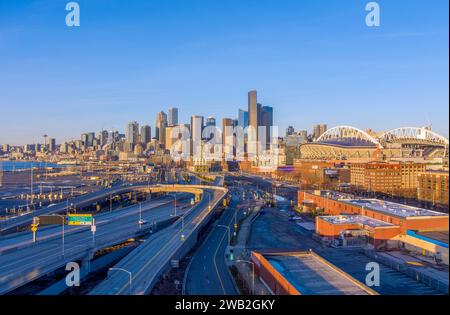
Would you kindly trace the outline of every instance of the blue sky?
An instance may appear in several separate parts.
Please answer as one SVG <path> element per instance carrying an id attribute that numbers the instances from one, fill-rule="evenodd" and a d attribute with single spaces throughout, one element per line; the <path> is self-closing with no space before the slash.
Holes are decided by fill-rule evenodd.
<path id="1" fill-rule="evenodd" d="M 448 137 L 449 121 L 448 0 L 377 0 L 381 8 L 381 28 L 368 28 L 365 24 L 365 0 L 95 0 L 80 0 L 81 27 L 69 29 L 65 24 L 65 6 L 68 1 L 58 0 L 0 0 L 0 143 L 36 143 L 45 132 L 59 141 L 79 138 L 82 132 L 113 128 L 123 131 L 127 122 L 135 120 L 153 126 L 156 113 L 171 106 L 180 107 L 180 120 L 187 122 L 191 114 L 221 117 L 237 117 L 238 109 L 247 107 L 247 91 L 257 88 L 260 103 L 274 107 L 274 121 L 283 131 L 288 125 L 310 130 L 314 123 L 327 123 L 330 127 L 343 124 L 378 130 L 391 129 L 402 126 L 420 126 L 432 124 L 435 131 Z"/>

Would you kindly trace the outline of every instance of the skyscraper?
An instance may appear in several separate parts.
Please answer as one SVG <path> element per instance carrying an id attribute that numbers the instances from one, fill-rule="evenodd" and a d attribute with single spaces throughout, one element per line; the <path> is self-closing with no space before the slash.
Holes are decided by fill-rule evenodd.
<path id="1" fill-rule="evenodd" d="M 81 140 L 86 147 L 88 146 L 88 135 L 85 133 L 84 132 L 81 136 Z"/>
<path id="2" fill-rule="evenodd" d="M 320 127 L 320 135 L 323 135 L 328 129 L 326 124 L 321 124 Z"/>
<path id="3" fill-rule="evenodd" d="M 104 130 L 102 130 L 101 132 L 100 130 L 99 137 L 99 142 L 101 146 L 105 146 L 103 145 L 107 144 L 108 138 L 108 131 Z"/>
<path id="4" fill-rule="evenodd" d="M 251 156 L 256 157 L 258 154 L 258 126 L 260 125 L 261 117 L 261 105 L 257 103 L 257 90 L 253 90 L 248 93 L 248 125 L 249 129 L 248 136 L 248 142 L 247 149 Z"/>
<path id="5" fill-rule="evenodd" d="M 143 144 L 145 149 L 145 145 L 147 145 L 151 140 L 151 128 L 149 125 L 145 125 L 141 127 L 140 140 L 141 144 Z"/>
<path id="6" fill-rule="evenodd" d="M 208 134 L 203 138 L 208 141 L 212 139 L 213 139 L 214 136 L 216 131 L 216 120 L 214 117 L 210 116 L 206 118 L 205 128 L 203 132 Z"/>
<path id="7" fill-rule="evenodd" d="M 257 90 L 253 90 L 248 93 L 248 125 L 252 127 L 257 131 L 257 130 L 260 120 L 261 105 L 257 103 Z"/>
<path id="8" fill-rule="evenodd" d="M 56 139 L 54 138 L 50 138 L 49 141 L 49 151 L 51 152 L 55 152 L 56 150 Z"/>
<path id="9" fill-rule="evenodd" d="M 174 126 L 178 125 L 178 108 L 172 107 L 168 109 L 168 126 Z"/>
<path id="10" fill-rule="evenodd" d="M 87 135 L 87 145 L 88 147 L 92 147 L 94 144 L 95 137 L 95 133 L 93 132 L 89 132 Z"/>
<path id="11" fill-rule="evenodd" d="M 295 131 L 294 127 L 293 126 L 289 126 L 286 130 L 286 136 L 293 135 Z"/>
<path id="12" fill-rule="evenodd" d="M 242 127 L 244 129 L 248 126 L 249 122 L 249 120 L 248 111 L 247 111 L 240 109 L 239 108 L 238 121 L 238 126 Z"/>
<path id="13" fill-rule="evenodd" d="M 155 130 L 156 136 L 160 143 L 161 144 L 165 144 L 165 139 L 166 137 L 165 130 L 168 124 L 167 119 L 167 114 L 164 112 L 162 111 L 157 114 L 157 116 L 155 126 Z"/>
<path id="14" fill-rule="evenodd" d="M 204 117 L 202 116 L 194 115 L 192 116 L 191 117 L 191 131 L 192 149 L 191 151 L 194 156 L 198 155 L 200 152 L 198 151 L 201 144 L 202 138 L 202 134 L 204 123 Z"/>
<path id="15" fill-rule="evenodd" d="M 325 124 L 320 124 L 313 126 L 313 139 L 316 140 L 324 133 L 327 131 L 327 125 Z"/>
<path id="16" fill-rule="evenodd" d="M 207 117 L 205 126 L 207 127 L 210 126 L 216 126 L 216 119 L 214 117 L 210 116 L 208 117 Z"/>
<path id="17" fill-rule="evenodd" d="M 225 118 L 223 119 L 222 140 L 223 155 L 226 161 L 228 161 L 233 158 L 234 148 L 233 124 L 233 120 L 229 118 Z"/>
<path id="18" fill-rule="evenodd" d="M 265 126 L 265 139 L 259 139 L 263 148 L 267 148 L 270 146 L 271 140 L 271 131 L 273 124 L 273 108 L 269 106 L 263 106 L 261 112 L 261 126 Z"/>
<path id="19" fill-rule="evenodd" d="M 136 122 L 132 122 L 128 123 L 126 131 L 126 140 L 131 146 L 131 150 L 133 149 L 134 145 L 138 143 L 139 135 L 139 124 Z"/>

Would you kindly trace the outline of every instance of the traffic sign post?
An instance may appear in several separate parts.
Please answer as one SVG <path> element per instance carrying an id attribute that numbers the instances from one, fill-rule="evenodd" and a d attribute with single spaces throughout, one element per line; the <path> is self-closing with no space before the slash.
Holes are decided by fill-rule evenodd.
<path id="1" fill-rule="evenodd" d="M 67 221 L 69 226 L 80 226 L 84 225 L 91 226 L 93 225 L 93 218 L 92 214 L 68 214 L 67 219 Z"/>
<path id="2" fill-rule="evenodd" d="M 36 236 L 37 228 L 39 224 L 39 219 L 38 217 L 34 217 L 32 222 L 31 229 L 31 230 L 33 234 L 33 243 L 36 243 Z"/>
<path id="3" fill-rule="evenodd" d="M 95 247 L 95 235 L 97 228 L 95 224 L 95 219 L 93 219 L 92 222 L 91 229 L 92 235 L 93 239 L 92 237 L 93 246 Z"/>

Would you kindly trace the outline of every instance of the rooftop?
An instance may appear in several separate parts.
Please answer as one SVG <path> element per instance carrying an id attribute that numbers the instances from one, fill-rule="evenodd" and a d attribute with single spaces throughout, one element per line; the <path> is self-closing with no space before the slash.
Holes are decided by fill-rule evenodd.
<path id="1" fill-rule="evenodd" d="M 378 199 L 369 199 L 359 198 L 356 196 L 349 194 L 333 191 L 320 191 L 320 196 L 329 198 L 335 200 L 362 207 L 387 214 L 392 215 L 403 218 L 411 217 L 440 216 L 448 216 L 448 214 L 443 213 L 422 208 L 415 207 L 401 204 Z M 313 192 L 313 194 L 317 194 L 317 192 Z"/>
<path id="2" fill-rule="evenodd" d="M 385 227 L 394 226 L 393 224 L 378 220 L 369 217 L 358 215 L 340 215 L 338 216 L 325 216 L 319 217 L 323 220 L 333 224 L 360 224 L 371 227 L 375 228 L 378 227 Z"/>
<path id="3" fill-rule="evenodd" d="M 350 200 L 346 200 L 346 202 L 360 206 L 366 208 L 387 214 L 392 215 L 403 218 L 411 217 L 442 216 L 449 216 L 443 213 L 426 209 L 414 207 L 382 200 L 374 199 L 352 199 Z"/>
<path id="4" fill-rule="evenodd" d="M 417 231 L 416 234 L 422 236 L 439 242 L 444 243 L 448 245 L 449 241 L 449 231 L 447 230 L 445 231 Z"/>
<path id="5" fill-rule="evenodd" d="M 374 294 L 371 290 L 348 275 L 336 267 L 327 262 L 320 257 L 313 253 L 295 253 L 287 255 L 263 255 L 273 267 L 303 295 L 363 295 Z"/>

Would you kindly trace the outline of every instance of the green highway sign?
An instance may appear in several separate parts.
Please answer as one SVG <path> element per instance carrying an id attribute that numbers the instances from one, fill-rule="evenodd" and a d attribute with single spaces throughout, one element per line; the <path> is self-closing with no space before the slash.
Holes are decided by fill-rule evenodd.
<path id="1" fill-rule="evenodd" d="M 93 216 L 90 214 L 69 214 L 67 217 L 67 224 L 69 225 L 76 226 L 85 225 L 89 225 L 89 226 L 93 224 Z"/>

